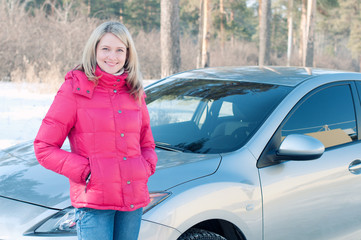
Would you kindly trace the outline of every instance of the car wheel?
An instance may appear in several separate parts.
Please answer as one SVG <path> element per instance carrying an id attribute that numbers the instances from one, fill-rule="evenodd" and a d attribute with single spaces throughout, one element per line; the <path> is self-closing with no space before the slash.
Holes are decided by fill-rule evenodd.
<path id="1" fill-rule="evenodd" d="M 225 240 L 227 239 L 215 233 L 208 231 L 200 229 L 190 229 L 179 237 L 178 240 Z"/>

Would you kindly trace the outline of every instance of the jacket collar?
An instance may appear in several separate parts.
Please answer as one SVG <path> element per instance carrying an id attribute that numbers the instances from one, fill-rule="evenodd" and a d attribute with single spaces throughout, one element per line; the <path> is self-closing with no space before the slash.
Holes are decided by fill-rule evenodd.
<path id="1" fill-rule="evenodd" d="M 108 89 L 112 90 L 119 90 L 123 88 L 127 89 L 128 90 L 126 79 L 128 77 L 128 73 L 126 72 L 124 72 L 120 75 L 116 75 L 110 74 L 100 69 L 101 68 L 97 65 L 96 69 L 95 74 L 98 78 L 98 86 Z"/>
<path id="2" fill-rule="evenodd" d="M 125 72 L 119 76 L 110 74 L 103 71 L 97 66 L 95 73 L 96 76 L 99 77 L 98 81 L 90 81 L 83 71 L 77 70 L 73 70 L 67 73 L 65 80 L 72 80 L 72 89 L 73 93 L 78 94 L 84 96 L 88 98 L 92 98 L 94 91 L 95 87 L 100 86 L 106 88 L 110 90 L 118 90 L 126 88 L 128 91 L 129 87 L 126 81 L 128 74 L 129 73 Z"/>

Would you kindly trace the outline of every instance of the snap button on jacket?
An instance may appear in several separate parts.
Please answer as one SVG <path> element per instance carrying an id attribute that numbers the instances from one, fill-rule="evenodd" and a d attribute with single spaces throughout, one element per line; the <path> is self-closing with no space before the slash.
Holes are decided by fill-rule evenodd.
<path id="1" fill-rule="evenodd" d="M 129 89 L 126 82 L 127 72 L 119 76 L 115 76 L 102 71 L 97 66 L 96 75 L 100 77 L 97 84 L 90 81 L 82 71 L 74 70 L 68 73 L 51 106 L 42 123 L 34 143 L 35 153 L 39 163 L 46 168 L 68 177 L 70 182 L 70 194 L 72 205 L 77 208 L 86 207 L 98 209 L 110 209 L 124 211 L 131 211 L 145 206 L 150 202 L 147 186 L 148 178 L 154 173 L 157 160 L 154 141 L 151 131 L 148 110 L 143 96 L 140 102 L 136 100 L 128 93 Z M 71 153 L 60 149 L 66 137 L 70 139 Z M 87 185 L 85 181 L 91 171 L 91 178 Z"/>

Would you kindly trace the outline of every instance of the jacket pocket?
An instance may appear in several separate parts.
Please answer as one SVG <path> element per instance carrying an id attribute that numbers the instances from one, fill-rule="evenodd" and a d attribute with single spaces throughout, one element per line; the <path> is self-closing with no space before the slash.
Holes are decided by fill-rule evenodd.
<path id="1" fill-rule="evenodd" d="M 85 181 L 85 194 L 87 192 L 87 188 L 91 178 L 91 172 L 90 172 L 87 177 Z"/>
<path id="2" fill-rule="evenodd" d="M 89 157 L 90 171 L 90 175 L 87 176 L 87 179 L 85 179 L 85 184 L 84 189 L 85 193 L 89 193 L 87 192 L 94 190 L 94 188 L 100 189 L 101 188 L 100 183 L 102 177 L 100 174 L 100 173 L 97 161 L 94 157 Z"/>
<path id="3" fill-rule="evenodd" d="M 90 157 L 87 157 L 88 161 L 89 161 L 90 171 L 88 175 L 86 176 L 85 181 L 85 185 L 84 189 L 85 193 L 87 193 L 87 189 L 88 190 L 90 186 L 90 182 L 92 173 L 92 163 Z"/>
<path id="4" fill-rule="evenodd" d="M 146 171 L 146 173 L 148 177 L 151 176 L 151 167 L 147 160 L 142 156 L 141 159 Z"/>

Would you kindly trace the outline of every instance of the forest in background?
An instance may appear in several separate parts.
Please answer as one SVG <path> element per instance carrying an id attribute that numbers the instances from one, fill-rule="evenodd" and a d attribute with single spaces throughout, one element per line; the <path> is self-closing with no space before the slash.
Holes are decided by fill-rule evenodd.
<path id="1" fill-rule="evenodd" d="M 117 20 L 122 22 L 131 30 L 138 52 L 144 79 L 159 79 L 161 75 L 161 15 L 160 0 L 0 0 L 0 81 L 21 81 L 59 84 L 63 80 L 65 73 L 77 65 L 81 58 L 83 47 L 93 29 L 102 22 L 110 20 Z M 208 35 L 209 45 L 209 66 L 235 66 L 258 65 L 259 53 L 259 0 L 207 0 L 209 4 L 210 14 L 209 18 L 210 24 Z M 359 0 L 317 0 L 317 8 L 315 16 L 315 29 L 313 66 L 317 67 L 355 71 L 360 71 L 361 41 L 361 4 Z M 201 6 L 203 0 L 179 0 L 180 60 L 180 71 L 196 68 L 201 26 Z M 289 0 L 273 0 L 271 5 L 270 32 L 270 46 L 266 49 L 270 57 L 268 65 L 287 65 L 287 55 Z M 303 0 L 292 0 L 293 4 L 291 10 L 293 16 L 292 49 L 290 65 L 303 66 L 300 54 L 300 23 Z"/>

